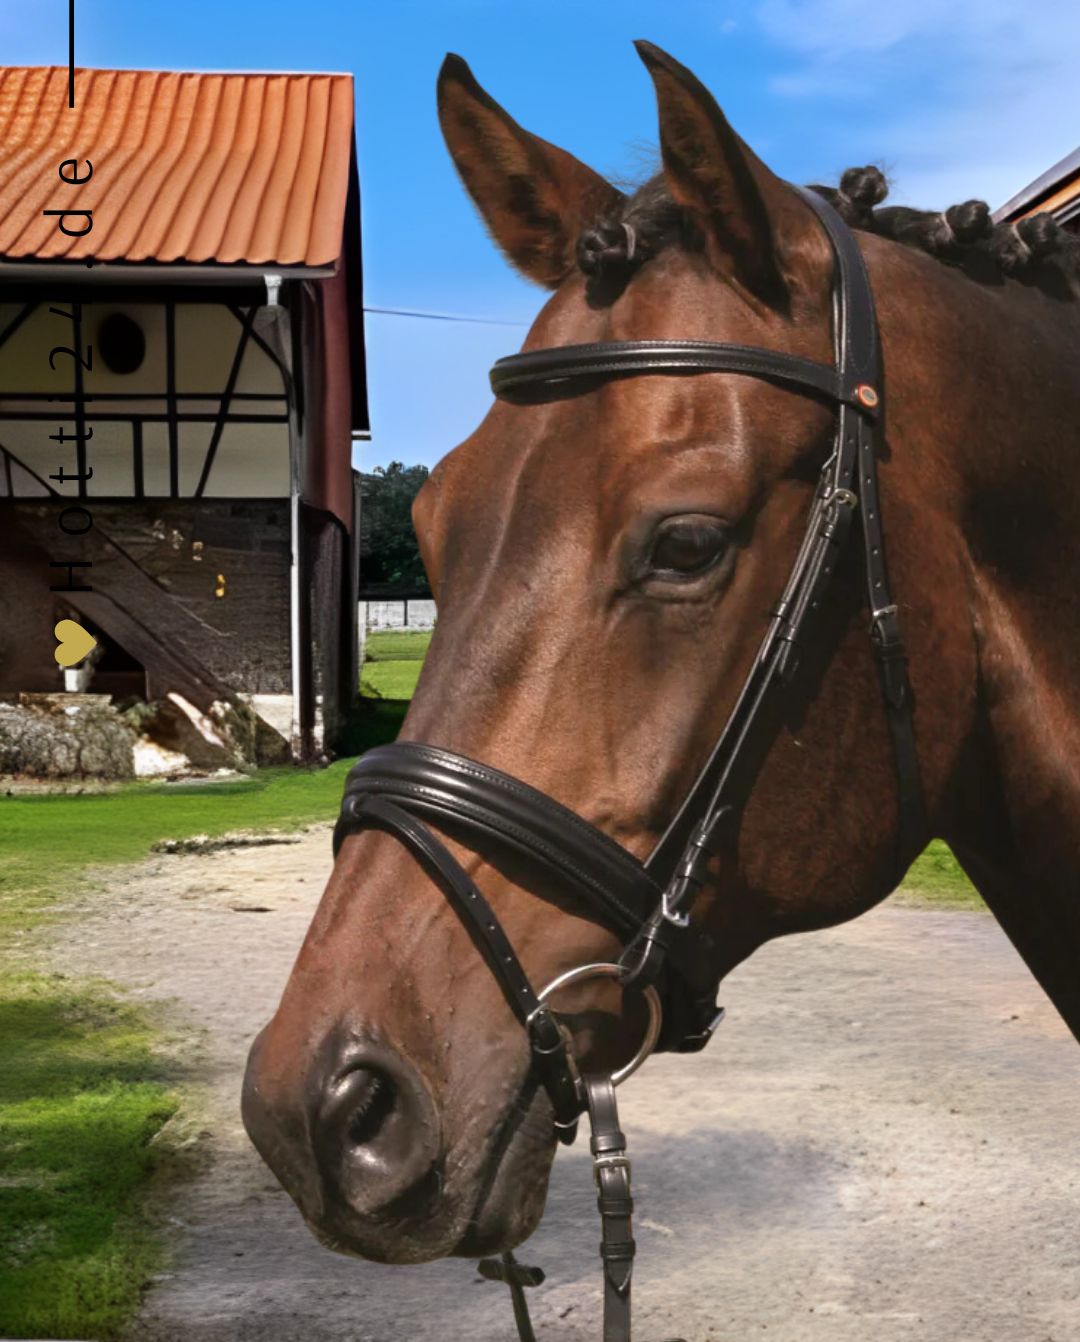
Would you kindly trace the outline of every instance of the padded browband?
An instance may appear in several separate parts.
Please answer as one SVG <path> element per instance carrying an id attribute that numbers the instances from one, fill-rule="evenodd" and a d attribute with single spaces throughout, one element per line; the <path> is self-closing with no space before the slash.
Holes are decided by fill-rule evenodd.
<path id="1" fill-rule="evenodd" d="M 591 907 L 601 910 L 615 931 L 635 935 L 660 900 L 663 891 L 631 853 L 588 822 L 538 790 L 492 767 L 429 745 L 413 742 L 399 742 L 370 749 L 351 770 L 347 778 L 343 808 L 334 835 L 334 853 L 353 829 L 349 822 L 364 797 L 381 796 L 402 804 L 409 812 L 432 820 L 465 825 L 511 846 L 584 894 Z"/>
<path id="2" fill-rule="evenodd" d="M 490 373 L 491 388 L 497 397 L 512 401 L 527 401 L 562 381 L 636 374 L 679 372 L 731 372 L 775 380 L 805 391 L 818 392 L 834 402 L 856 405 L 865 414 L 869 409 L 857 394 L 864 375 L 858 369 L 846 375 L 843 369 L 779 351 L 728 343 L 688 340 L 641 340 L 557 346 L 498 358 Z"/>

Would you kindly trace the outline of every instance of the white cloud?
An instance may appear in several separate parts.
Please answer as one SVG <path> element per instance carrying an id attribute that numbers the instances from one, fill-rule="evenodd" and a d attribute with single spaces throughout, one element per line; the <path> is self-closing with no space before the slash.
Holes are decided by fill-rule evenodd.
<path id="1" fill-rule="evenodd" d="M 972 195 L 999 204 L 1076 147 L 1080 129 L 1076 116 L 1076 55 L 1080 47 L 1080 5 L 1061 3 L 1021 6 L 1013 0 L 764 0 L 758 10 L 758 22 L 773 45 L 791 54 L 792 66 L 772 79 L 770 89 L 782 98 L 829 101 L 838 111 L 847 106 L 859 117 L 859 142 L 872 138 L 898 179 L 893 198 L 934 208 Z"/>
<path id="2" fill-rule="evenodd" d="M 948 12 L 939 0 L 904 0 L 891 4 L 876 3 L 872 0 L 765 0 L 758 12 L 760 24 L 774 40 L 793 49 L 832 61 L 845 60 L 856 54 L 885 51 L 907 36 L 924 34 L 943 19 L 973 6 L 971 1 L 959 0 Z"/>

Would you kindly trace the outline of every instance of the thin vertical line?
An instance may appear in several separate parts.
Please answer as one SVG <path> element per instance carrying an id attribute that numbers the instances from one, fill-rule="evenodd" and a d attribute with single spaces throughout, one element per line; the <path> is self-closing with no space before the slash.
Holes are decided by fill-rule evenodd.
<path id="1" fill-rule="evenodd" d="M 75 0 L 69 0 L 69 108 L 75 108 Z"/>
<path id="2" fill-rule="evenodd" d="M 132 422 L 133 440 L 133 480 L 135 497 L 140 500 L 145 497 L 144 480 L 143 429 L 142 421 L 135 418 Z"/>
<path id="3" fill-rule="evenodd" d="M 179 498 L 179 440 L 176 377 L 176 304 L 171 299 L 166 302 L 166 403 L 169 453 L 170 497 Z"/>

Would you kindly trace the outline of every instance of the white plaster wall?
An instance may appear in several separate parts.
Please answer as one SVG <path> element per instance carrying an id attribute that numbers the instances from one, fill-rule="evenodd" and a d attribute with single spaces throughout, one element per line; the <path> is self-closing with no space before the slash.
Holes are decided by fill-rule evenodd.
<path id="1" fill-rule="evenodd" d="M 101 322 L 113 312 L 125 312 L 142 327 L 147 343 L 145 362 L 131 375 L 112 374 L 98 357 L 83 377 L 86 397 L 112 392 L 140 393 L 138 402 L 87 402 L 87 423 L 95 432 L 86 445 L 87 461 L 95 473 L 86 486 L 89 497 L 123 497 L 134 493 L 133 436 L 131 424 L 95 421 L 94 410 L 117 412 L 128 409 L 164 413 L 166 402 L 165 317 L 159 304 L 83 304 L 83 345 L 92 347 Z M 241 328 L 228 308 L 211 304 L 178 304 L 176 316 L 176 370 L 180 411 L 216 414 L 227 381 Z M 54 355 L 55 371 L 49 368 L 50 350 L 73 343 L 74 325 L 42 304 L 0 350 L 0 407 L 6 414 L 52 407 L 19 400 L 19 393 L 31 392 L 62 397 L 74 390 L 74 364 L 70 356 Z M 288 424 L 242 424 L 229 421 L 223 432 L 205 490 L 206 497 L 287 497 L 290 489 Z M 48 493 L 30 472 L 46 480 L 62 466 L 75 470 L 75 444 L 49 441 L 61 427 L 74 431 L 74 421 L 62 417 L 72 402 L 57 401 L 57 420 L 0 419 L 0 443 L 29 470 L 12 469 L 11 494 L 34 497 Z M 144 491 L 150 497 L 169 496 L 168 430 L 164 422 L 143 425 Z M 211 422 L 179 426 L 179 493 L 190 496 L 197 487 L 213 429 Z M 283 379 L 274 361 L 253 342 L 248 342 L 235 389 L 284 396 Z M 270 402 L 233 402 L 234 412 L 284 413 L 284 399 Z M 0 331 L 17 315 L 22 305 L 0 302 Z M 78 482 L 48 482 L 63 495 L 77 496 Z M 208 401 L 185 400 L 184 393 L 208 393 L 216 398 Z M 6 472 L 0 468 L 0 497 L 9 494 Z"/>

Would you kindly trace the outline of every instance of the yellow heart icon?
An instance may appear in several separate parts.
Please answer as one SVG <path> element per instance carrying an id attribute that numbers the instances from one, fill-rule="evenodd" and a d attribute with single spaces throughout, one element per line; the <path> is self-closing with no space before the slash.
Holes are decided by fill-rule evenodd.
<path id="1" fill-rule="evenodd" d="M 60 666 L 68 668 L 74 666 L 85 658 L 97 644 L 97 640 L 73 619 L 62 619 L 54 626 L 54 635 L 59 641 L 54 654 L 55 660 Z"/>

